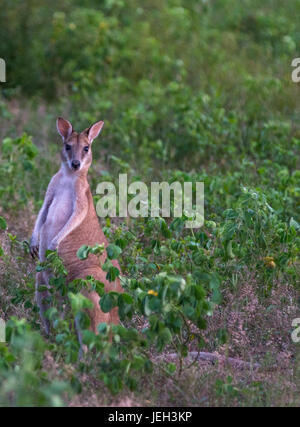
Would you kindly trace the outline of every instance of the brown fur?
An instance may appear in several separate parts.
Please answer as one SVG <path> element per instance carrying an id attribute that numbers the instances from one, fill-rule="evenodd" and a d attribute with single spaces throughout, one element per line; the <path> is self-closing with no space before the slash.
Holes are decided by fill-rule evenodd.
<path id="1" fill-rule="evenodd" d="M 107 281 L 105 272 L 99 267 L 99 258 L 92 254 L 85 260 L 79 260 L 76 255 L 77 250 L 83 245 L 93 245 L 103 243 L 107 246 L 107 240 L 100 226 L 95 210 L 91 193 L 88 188 L 87 194 L 89 210 L 86 216 L 80 225 L 71 232 L 60 244 L 58 252 L 62 258 L 69 274 L 68 277 L 70 281 L 76 278 L 85 278 L 90 275 L 105 284 L 105 291 L 112 291 L 123 292 L 118 279 L 113 283 Z M 113 309 L 110 313 L 104 314 L 99 308 L 99 297 L 95 291 L 89 294 L 85 293 L 85 296 L 89 297 L 94 303 L 94 310 L 90 312 L 92 328 L 95 332 L 97 325 L 101 322 L 111 322 L 117 324 L 119 321 L 117 309 Z M 120 270 L 120 266 L 116 260 L 112 260 L 113 264 Z M 101 265 L 105 260 L 105 253 L 100 257 Z"/>

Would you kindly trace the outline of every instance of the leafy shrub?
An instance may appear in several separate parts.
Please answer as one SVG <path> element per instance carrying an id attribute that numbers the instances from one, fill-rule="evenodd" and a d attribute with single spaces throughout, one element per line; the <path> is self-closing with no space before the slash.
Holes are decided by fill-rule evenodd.
<path id="1" fill-rule="evenodd" d="M 6 335 L 8 347 L 4 344 L 0 344 L 0 406 L 60 406 L 64 405 L 65 395 L 70 389 L 67 383 L 56 380 L 52 381 L 51 377 L 47 373 L 43 366 L 44 353 L 48 346 L 41 336 L 36 332 L 32 331 L 25 319 L 12 318 L 7 322 L 6 329 Z"/>
<path id="2" fill-rule="evenodd" d="M 32 143 L 31 138 L 24 134 L 23 136 L 15 139 L 9 138 L 5 138 L 2 142 L 1 149 L 0 174 L 0 194 L 2 205 L 3 207 L 8 208 L 25 205 L 32 194 L 30 179 L 26 179 L 28 174 L 37 169 L 34 160 L 38 153 L 37 147 Z"/>

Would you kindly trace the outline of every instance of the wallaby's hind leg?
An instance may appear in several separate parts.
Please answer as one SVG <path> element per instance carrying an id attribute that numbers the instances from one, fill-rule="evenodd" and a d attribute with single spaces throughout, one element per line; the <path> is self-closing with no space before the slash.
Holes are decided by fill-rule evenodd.
<path id="1" fill-rule="evenodd" d="M 82 332 L 80 326 L 78 318 L 75 318 L 75 326 L 78 339 L 80 346 L 79 355 L 79 359 L 80 361 L 83 357 L 84 353 L 87 353 L 87 346 L 83 344 L 82 336 Z"/>
<path id="2" fill-rule="evenodd" d="M 90 329 L 96 334 L 98 334 L 97 326 L 102 322 L 109 323 L 111 322 L 111 318 L 110 313 L 104 313 L 101 311 L 99 303 L 100 299 L 99 295 L 94 290 L 93 292 L 83 291 L 83 295 L 90 300 L 93 304 L 93 308 L 88 310 L 88 314 L 90 318 Z M 87 353 L 87 346 L 83 344 L 82 337 L 82 333 L 78 319 L 75 319 L 75 326 L 78 339 L 80 344 L 79 359 L 82 359 L 84 353 Z"/>
<path id="3" fill-rule="evenodd" d="M 100 308 L 99 301 L 100 303 L 100 298 L 97 292 L 93 291 L 91 292 L 82 293 L 92 302 L 94 306 L 93 309 L 88 310 L 88 311 L 90 318 L 91 324 L 90 326 L 92 331 L 96 334 L 98 333 L 97 326 L 98 328 L 99 323 L 110 323 L 111 321 L 110 316 L 111 318 L 110 313 L 103 313 L 101 309 Z"/>
<path id="4" fill-rule="evenodd" d="M 48 286 L 48 279 L 46 275 L 42 272 L 38 272 L 36 275 L 36 290 L 35 292 L 36 302 L 39 308 L 41 321 L 47 335 L 49 335 L 50 331 L 50 323 L 48 319 L 46 319 L 44 314 L 47 309 L 49 308 L 49 303 L 45 300 L 50 297 L 50 294 L 48 290 L 43 291 L 39 291 L 39 286 L 43 285 L 44 286 Z"/>

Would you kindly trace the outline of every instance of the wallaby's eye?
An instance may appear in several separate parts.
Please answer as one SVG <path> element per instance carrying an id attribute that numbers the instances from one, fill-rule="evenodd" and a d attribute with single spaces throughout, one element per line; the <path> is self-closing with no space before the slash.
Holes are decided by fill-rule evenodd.
<path id="1" fill-rule="evenodd" d="M 71 146 L 68 144 L 66 144 L 66 149 L 67 151 L 71 149 Z"/>
<path id="2" fill-rule="evenodd" d="M 89 150 L 89 146 L 85 146 L 84 149 L 85 152 L 88 152 Z"/>

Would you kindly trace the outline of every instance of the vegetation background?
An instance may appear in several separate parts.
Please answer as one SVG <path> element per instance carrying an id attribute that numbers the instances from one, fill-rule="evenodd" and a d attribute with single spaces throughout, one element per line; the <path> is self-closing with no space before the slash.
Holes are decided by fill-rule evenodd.
<path id="1" fill-rule="evenodd" d="M 299 345 L 291 342 L 292 320 L 299 316 L 299 207 L 300 185 L 299 154 L 300 141 L 299 86 L 291 81 L 291 60 L 299 55 L 300 34 L 297 18 L 300 12 L 300 0 L 259 0 L 146 0 L 54 0 L 42 3 L 36 0 L 2 0 L 0 14 L 0 55 L 7 63 L 7 82 L 0 85 L 0 316 L 7 321 L 7 345 L 0 346 L 0 405 L 23 406 L 97 405 L 299 406 Z M 103 221 L 102 225 L 111 243 L 108 258 L 120 257 L 126 297 L 102 296 L 107 308 L 117 304 L 122 312 L 122 323 L 112 344 L 107 339 L 108 330 L 102 324 L 99 337 L 85 336 L 91 350 L 86 361 L 78 361 L 75 333 L 54 307 L 51 313 L 55 332 L 47 339 L 41 330 L 34 300 L 35 264 L 29 259 L 27 243 L 50 178 L 59 167 L 60 142 L 55 125 L 56 116 L 68 118 L 79 131 L 98 120 L 105 120 L 105 128 L 93 147 L 94 160 L 90 175 L 91 186 L 94 196 L 97 183 L 110 180 L 117 184 L 120 171 L 128 173 L 132 181 L 205 181 L 205 227 L 193 232 L 183 229 L 183 221 L 140 219 L 125 221 Z M 55 271 L 57 289 L 66 293 L 63 268 L 53 254 L 49 261 Z M 75 285 L 72 293 L 68 293 L 73 315 L 78 315 L 85 306 Z M 214 355 L 220 362 L 213 364 L 207 360 L 193 360 L 186 354 L 200 350 Z M 244 369 L 225 362 L 227 356 L 253 364 Z M 108 261 L 106 267 L 110 278 L 114 274 Z M 260 369 L 254 369 L 253 362 L 260 363 Z"/>

